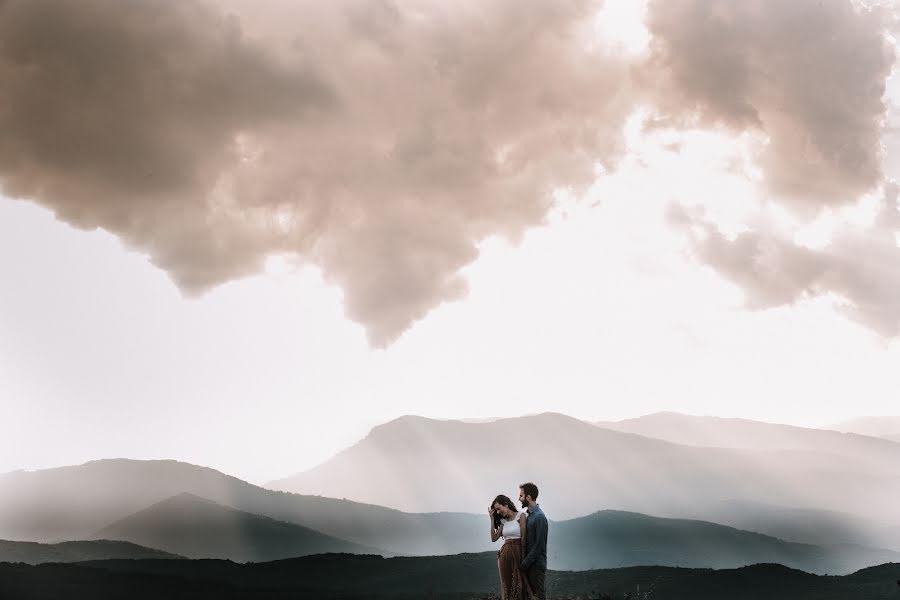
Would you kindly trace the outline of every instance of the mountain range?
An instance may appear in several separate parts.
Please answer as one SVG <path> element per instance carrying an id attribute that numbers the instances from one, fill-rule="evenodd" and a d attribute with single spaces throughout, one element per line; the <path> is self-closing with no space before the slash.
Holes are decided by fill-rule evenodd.
<path id="1" fill-rule="evenodd" d="M 900 527 L 872 518 L 866 518 L 842 512 L 779 506 L 741 500 L 728 500 L 693 511 L 685 511 L 684 518 L 703 519 L 745 530 L 771 535 L 787 541 L 829 545 L 840 544 L 882 547 L 900 552 Z"/>
<path id="2" fill-rule="evenodd" d="M 104 528 L 162 501 L 186 493 L 244 512 L 302 526 L 345 541 L 398 554 L 449 554 L 487 548 L 484 518 L 462 513 L 411 514 L 379 506 L 325 497 L 293 494 L 269 490 L 208 468 L 175 461 L 139 461 L 123 459 L 107 459 L 76 466 L 0 475 L 0 539 L 52 542 L 93 538 Z"/>
<path id="3" fill-rule="evenodd" d="M 181 493 L 103 528 L 94 536 L 103 539 L 125 540 L 147 547 L 160 548 L 191 558 L 224 558 L 240 562 L 260 562 L 323 553 L 388 554 L 381 550 L 344 541 L 303 526 L 285 522 L 227 507 L 189 493 Z"/>
<path id="4" fill-rule="evenodd" d="M 0 539 L 39 542 L 115 539 L 179 556 L 254 562 L 332 552 L 389 556 L 458 554 L 498 548 L 489 542 L 485 506 L 498 491 L 515 497 L 519 482 L 534 478 L 541 486 L 540 500 L 552 521 L 549 551 L 554 568 L 579 570 L 643 564 L 725 568 L 772 561 L 814 573 L 845 574 L 867 565 L 900 561 L 895 496 L 900 480 L 895 461 L 900 444 L 866 436 L 736 420 L 666 414 L 615 423 L 592 424 L 555 414 L 474 423 L 405 417 L 377 427 L 363 440 L 313 470 L 272 485 L 306 485 L 304 494 L 262 488 L 211 469 L 174 461 L 99 460 L 77 466 L 0 475 Z"/>
<path id="5" fill-rule="evenodd" d="M 861 417 L 845 421 L 831 425 L 825 428 L 842 432 L 848 432 L 897 440 L 900 436 L 900 416 L 896 416 L 888 417 L 883 416 L 879 417 Z"/>
<path id="6" fill-rule="evenodd" d="M 123 541 L 101 540 L 63 542 L 55 544 L 45 544 L 30 542 L 0 540 L 0 562 L 35 564 L 48 563 L 69 563 L 105 559 L 180 559 L 185 557 Z"/>
<path id="7" fill-rule="evenodd" d="M 91 472 L 91 480 L 100 485 L 103 472 L 109 478 L 100 488 L 108 490 L 105 505 L 114 507 L 108 523 L 83 537 L 120 540 L 189 558 L 224 558 L 241 562 L 256 562 L 330 552 L 382 555 L 420 555 L 483 551 L 500 547 L 489 542 L 486 515 L 447 513 L 413 514 L 340 500 L 307 497 L 262 489 L 220 473 L 218 486 L 212 485 L 213 470 L 182 463 L 119 460 L 30 473 L 30 489 L 52 488 L 58 495 L 43 497 L 36 493 L 30 506 L 0 497 L 5 523 L 52 522 L 65 531 L 73 531 L 83 520 L 73 508 L 87 504 L 80 488 L 61 490 L 59 481 L 73 481 L 71 472 Z M 668 519 L 629 512 L 604 510 L 577 519 L 553 521 L 547 551 L 555 568 L 578 570 L 647 564 L 720 568 L 735 567 L 762 562 L 775 562 L 814 573 L 846 574 L 864 566 L 900 560 L 900 553 L 875 547 L 851 545 L 838 536 L 817 545 L 793 542 L 700 520 Z M 239 491 L 230 497 L 261 509 L 278 509 L 282 519 L 228 506 L 186 491 L 155 503 L 147 499 L 148 506 L 122 518 L 114 518 L 124 501 L 116 484 L 127 470 L 190 483 L 190 472 L 205 484 L 207 491 Z M 339 536 L 325 533 L 344 517 L 352 517 L 351 527 L 344 523 Z M 144 477 L 147 492 L 159 491 Z M 126 499 L 134 502 L 132 489 Z M 88 516 L 100 518 L 95 509 Z M 8 508 L 19 505 L 17 514 Z M 64 527 L 66 518 L 75 522 Z"/>
<path id="8" fill-rule="evenodd" d="M 867 566 L 900 561 L 900 553 L 892 551 L 845 544 L 821 546 L 784 541 L 775 537 L 745 531 L 705 521 L 678 519 L 666 519 L 635 513 L 616 511 L 602 511 L 586 517 L 553 523 L 548 548 L 551 563 L 567 570 L 583 570 L 641 565 L 684 566 L 723 569 L 761 563 L 775 563 L 817 574 L 847 574 Z"/>
<path id="9" fill-rule="evenodd" d="M 868 434 L 809 428 L 788 425 L 767 423 L 746 419 L 696 416 L 670 412 L 660 412 L 636 418 L 613 422 L 594 422 L 598 427 L 636 434 L 688 446 L 729 448 L 762 452 L 779 451 L 804 451 L 857 459 L 860 467 L 867 470 L 875 468 L 891 473 L 900 472 L 900 445 Z"/>
<path id="10" fill-rule="evenodd" d="M 312 469 L 266 485 L 270 488 L 304 494 L 317 494 L 379 504 L 411 512 L 449 511 L 482 512 L 495 493 L 515 496 L 520 482 L 538 481 L 541 501 L 552 518 L 568 519 L 606 508 L 666 516 L 678 516 L 729 500 L 737 499 L 775 505 L 844 512 L 890 522 L 900 522 L 900 444 L 875 438 L 765 424 L 751 424 L 757 431 L 733 436 L 739 447 L 686 445 L 687 439 L 711 438 L 707 433 L 681 434 L 674 424 L 672 436 L 680 436 L 679 442 L 602 427 L 562 415 L 546 414 L 480 423 L 432 420 L 420 417 L 403 417 L 373 429 L 366 438 Z M 729 438 L 731 429 L 749 430 L 745 423 L 724 423 L 722 438 Z M 765 447 L 767 437 L 782 441 Z M 749 448 L 751 437 L 758 438 L 757 447 Z M 797 440 L 789 445 L 785 437 Z"/>

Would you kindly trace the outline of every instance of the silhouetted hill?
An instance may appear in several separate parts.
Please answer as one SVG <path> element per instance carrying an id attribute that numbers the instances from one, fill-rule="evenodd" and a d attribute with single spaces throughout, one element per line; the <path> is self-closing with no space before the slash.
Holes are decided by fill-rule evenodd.
<path id="1" fill-rule="evenodd" d="M 85 540 L 64 542 L 55 544 L 43 544 L 31 542 L 0 540 L 0 562 L 36 564 L 52 562 L 65 563 L 109 559 L 177 559 L 185 557 L 123 541 L 102 540 Z"/>
<path id="2" fill-rule="evenodd" d="M 644 436 L 605 429 L 563 415 L 545 414 L 483 423 L 432 420 L 419 417 L 404 417 L 373 429 L 365 439 L 311 470 L 268 485 L 273 488 L 361 500 L 410 511 L 464 510 L 479 514 L 494 493 L 516 494 L 518 484 L 531 479 L 541 486 L 541 502 L 550 517 L 561 519 L 583 516 L 603 507 L 660 515 L 673 515 L 732 498 L 783 505 L 846 511 L 884 520 L 900 519 L 900 477 L 885 472 L 885 464 L 898 465 L 886 460 L 861 461 L 858 457 L 804 450 L 755 451 L 686 446 Z M 897 446 L 889 441 L 866 439 L 865 444 L 880 444 L 889 455 Z"/>
<path id="3" fill-rule="evenodd" d="M 689 446 L 714 447 L 761 451 L 806 451 L 829 455 L 838 455 L 845 461 L 852 459 L 859 469 L 871 471 L 877 469 L 900 476 L 900 445 L 881 438 L 867 435 L 760 422 L 746 419 L 694 416 L 671 412 L 662 412 L 616 422 L 596 422 L 597 426 L 618 431 L 632 433 Z"/>
<path id="4" fill-rule="evenodd" d="M 0 475 L 0 538 L 48 542 L 89 538 L 103 528 L 161 501 L 185 492 L 243 511 L 306 527 L 343 540 L 400 554 L 446 554 L 490 549 L 490 542 L 483 522 L 487 517 L 462 513 L 410 514 L 379 506 L 316 496 L 306 496 L 268 490 L 208 468 L 175 461 L 144 461 L 115 459 L 90 462 L 82 465 L 29 472 L 17 472 Z"/>
<path id="5" fill-rule="evenodd" d="M 866 519 L 842 512 L 788 507 L 738 500 L 731 500 L 705 506 L 683 516 L 697 518 L 727 525 L 740 529 L 770 535 L 784 540 L 819 545 L 848 544 L 882 548 L 900 552 L 900 528 L 871 519 Z"/>
<path id="6" fill-rule="evenodd" d="M 819 546 L 787 542 L 773 537 L 697 520 L 667 519 L 619 511 L 602 511 L 582 518 L 553 523 L 548 548 L 551 565 L 569 570 L 581 570 L 641 565 L 682 566 L 689 567 L 732 568 L 759 563 L 778 563 L 809 572 L 824 574 L 847 574 L 869 565 L 900 561 L 900 553 L 856 546 Z"/>
<path id="7" fill-rule="evenodd" d="M 305 527 L 226 507 L 188 493 L 183 493 L 152 506 L 102 529 L 95 535 L 99 538 L 125 540 L 138 544 L 162 549 L 192 558 L 224 558 L 239 562 L 250 561 L 267 561 L 315 554 L 338 553 L 383 554 L 381 550 L 355 544 L 326 535 Z"/>
<path id="8" fill-rule="evenodd" d="M 323 555 L 266 563 L 237 564 L 225 561 L 103 561 L 73 565 L 48 564 L 36 566 L 0 564 L 0 596 L 28 600 L 83 597 L 138 600 L 154 598 L 229 599 L 337 599 L 364 598 L 375 600 L 494 598 L 498 587 L 495 552 L 438 557 L 384 559 L 379 557 L 346 555 Z M 842 577 L 820 577 L 778 565 L 763 564 L 731 570 L 688 569 L 665 567 L 640 567 L 580 572 L 548 572 L 548 596 L 553 599 L 604 592 L 620 599 L 627 592 L 664 600 L 842 600 L 886 600 L 897 598 L 896 580 L 900 577 L 900 564 L 884 565 Z"/>

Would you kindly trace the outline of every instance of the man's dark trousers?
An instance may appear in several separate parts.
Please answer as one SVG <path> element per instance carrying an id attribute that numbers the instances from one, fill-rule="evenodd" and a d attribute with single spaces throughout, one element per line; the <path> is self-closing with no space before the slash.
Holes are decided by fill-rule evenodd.
<path id="1" fill-rule="evenodd" d="M 526 571 L 526 577 L 529 583 L 534 596 L 538 600 L 546 600 L 545 582 L 546 576 L 546 568 L 540 566 L 536 564 L 532 564 Z"/>

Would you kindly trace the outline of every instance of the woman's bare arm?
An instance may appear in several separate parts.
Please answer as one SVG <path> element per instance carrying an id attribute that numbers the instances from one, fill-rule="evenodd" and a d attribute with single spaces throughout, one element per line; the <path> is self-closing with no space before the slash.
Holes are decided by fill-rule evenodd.
<path id="1" fill-rule="evenodd" d="M 496 542 L 500 537 L 502 533 L 502 522 L 500 528 L 494 528 L 493 511 L 489 511 L 490 529 L 491 541 Z"/>

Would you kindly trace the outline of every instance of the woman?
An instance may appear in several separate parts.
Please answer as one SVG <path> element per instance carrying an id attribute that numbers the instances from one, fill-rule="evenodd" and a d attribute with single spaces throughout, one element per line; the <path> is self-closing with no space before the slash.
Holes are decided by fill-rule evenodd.
<path id="1" fill-rule="evenodd" d="M 525 576 L 521 569 L 521 564 L 526 534 L 526 514 L 518 512 L 510 498 L 504 495 L 498 495 L 491 504 L 489 510 L 491 541 L 495 542 L 502 537 L 505 541 L 498 554 L 498 567 L 501 585 L 501 600 L 529 600 L 532 596 Z"/>

